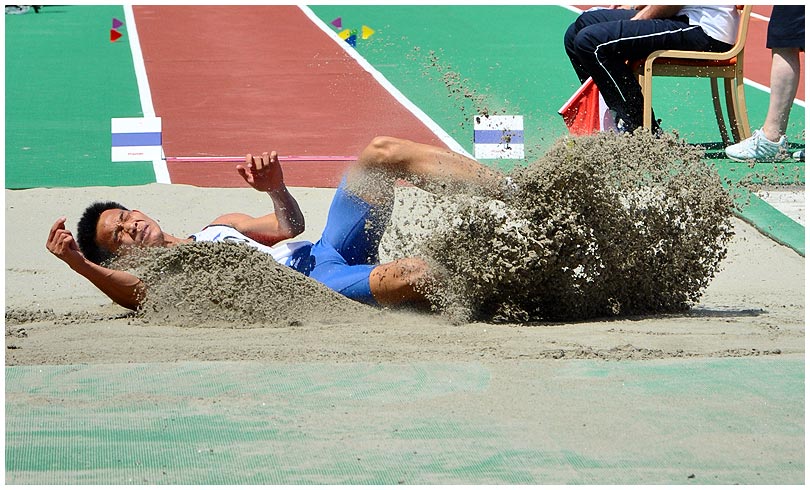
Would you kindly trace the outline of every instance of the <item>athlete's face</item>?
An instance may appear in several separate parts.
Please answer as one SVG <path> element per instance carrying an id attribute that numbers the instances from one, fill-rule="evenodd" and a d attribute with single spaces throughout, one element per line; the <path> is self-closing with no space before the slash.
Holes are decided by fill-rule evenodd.
<path id="1" fill-rule="evenodd" d="M 137 210 L 110 209 L 101 213 L 96 229 L 96 237 L 99 245 L 116 254 L 126 253 L 126 250 L 132 247 L 144 247 L 165 246 L 163 233 L 158 224 L 146 215 Z"/>

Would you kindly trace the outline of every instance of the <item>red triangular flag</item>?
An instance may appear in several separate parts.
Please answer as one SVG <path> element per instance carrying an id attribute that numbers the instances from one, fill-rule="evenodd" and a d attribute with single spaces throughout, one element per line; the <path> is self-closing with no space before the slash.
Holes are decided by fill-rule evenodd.
<path id="1" fill-rule="evenodd" d="M 597 87 L 592 78 L 588 78 L 564 105 L 557 111 L 563 118 L 571 134 L 578 135 L 590 134 L 595 132 L 615 130 L 615 123 L 609 110 L 599 92 Z"/>
<path id="2" fill-rule="evenodd" d="M 119 39 L 122 35 L 121 33 L 114 29 L 110 29 L 110 42 L 114 42 Z"/>

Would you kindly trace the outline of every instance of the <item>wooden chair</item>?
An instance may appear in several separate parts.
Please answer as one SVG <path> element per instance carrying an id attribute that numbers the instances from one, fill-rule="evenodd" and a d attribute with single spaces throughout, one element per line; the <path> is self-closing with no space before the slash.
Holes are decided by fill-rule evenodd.
<path id="1" fill-rule="evenodd" d="M 644 101 L 644 112 L 643 127 L 650 129 L 652 125 L 652 80 L 654 76 L 685 77 L 706 77 L 710 78 L 715 114 L 723 142 L 726 147 L 730 144 L 719 98 L 718 79 L 724 79 L 726 105 L 734 142 L 738 142 L 751 136 L 745 101 L 743 79 L 743 67 L 744 51 L 752 5 L 736 6 L 741 11 L 737 39 L 732 49 L 721 53 L 677 50 L 661 50 L 653 52 L 644 60 L 638 63 L 635 71 L 641 85 Z"/>

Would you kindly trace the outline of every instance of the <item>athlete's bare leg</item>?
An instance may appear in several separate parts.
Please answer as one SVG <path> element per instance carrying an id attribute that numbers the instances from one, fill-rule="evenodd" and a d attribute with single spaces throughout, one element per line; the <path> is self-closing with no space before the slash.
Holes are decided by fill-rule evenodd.
<path id="1" fill-rule="evenodd" d="M 372 270 L 369 278 L 371 291 L 376 301 L 381 305 L 389 306 L 394 305 L 410 304 L 414 306 L 423 307 L 429 306 L 425 293 L 429 280 L 429 272 L 427 264 L 420 258 L 411 257 L 396 260 L 376 267 Z"/>
<path id="2" fill-rule="evenodd" d="M 504 190 L 504 175 L 458 153 L 442 148 L 391 137 L 376 137 L 359 155 L 357 163 L 348 171 L 346 187 L 368 203 L 389 211 L 393 198 L 394 185 L 397 180 L 405 180 L 427 191 L 442 194 L 464 191 L 486 196 L 499 196 Z M 400 305 L 429 306 L 425 293 L 434 282 L 427 264 L 422 258 L 410 257 L 379 265 L 370 273 L 370 285 L 372 293 L 380 305 Z"/>
<path id="3" fill-rule="evenodd" d="M 397 179 L 405 180 L 425 190 L 436 193 L 442 193 L 458 191 L 470 191 L 479 194 L 497 196 L 503 189 L 505 175 L 465 156 L 447 149 L 391 137 L 382 136 L 375 138 L 361 153 L 356 164 L 349 171 L 347 177 L 348 187 L 357 193 L 363 199 L 373 204 L 390 199 L 393 185 Z M 373 175 L 376 185 L 363 186 L 360 181 L 367 180 L 369 175 Z"/>

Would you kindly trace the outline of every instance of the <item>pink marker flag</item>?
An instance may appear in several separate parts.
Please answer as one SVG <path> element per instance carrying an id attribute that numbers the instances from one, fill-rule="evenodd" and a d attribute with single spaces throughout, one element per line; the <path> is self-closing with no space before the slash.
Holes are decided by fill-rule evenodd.
<path id="1" fill-rule="evenodd" d="M 118 18 L 113 18 L 112 21 L 112 27 L 113 29 L 117 29 L 123 25 L 123 22 L 117 19 Z"/>
<path id="2" fill-rule="evenodd" d="M 613 117 L 591 77 L 585 82 L 559 110 L 558 112 L 563 118 L 571 134 L 578 135 L 584 135 L 602 131 L 615 131 L 616 127 Z"/>
<path id="3" fill-rule="evenodd" d="M 342 17 L 338 17 L 331 21 L 331 24 L 335 27 L 339 29 L 342 27 Z"/>

